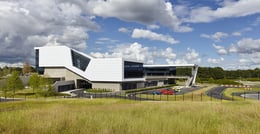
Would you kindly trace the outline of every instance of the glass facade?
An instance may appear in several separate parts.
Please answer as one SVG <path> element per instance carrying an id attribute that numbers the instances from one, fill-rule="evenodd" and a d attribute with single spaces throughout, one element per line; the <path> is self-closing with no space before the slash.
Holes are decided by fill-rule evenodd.
<path id="1" fill-rule="evenodd" d="M 88 89 L 92 88 L 92 84 L 88 82 L 85 80 L 81 79 L 77 79 L 76 81 L 77 85 L 77 88 L 81 88 Z"/>
<path id="2" fill-rule="evenodd" d="M 150 68 L 148 67 L 144 69 L 145 71 L 145 75 L 148 76 L 172 76 L 176 75 L 176 67 L 162 67 Z"/>
<path id="3" fill-rule="evenodd" d="M 35 52 L 35 65 L 36 71 L 40 74 L 44 74 L 44 68 L 39 67 L 39 49 L 36 49 Z"/>
<path id="4" fill-rule="evenodd" d="M 85 70 L 88 65 L 90 61 L 90 59 L 72 50 L 71 49 L 72 62 L 73 66 L 78 68 L 83 71 L 85 71 Z"/>
<path id="5" fill-rule="evenodd" d="M 127 83 L 122 83 L 122 90 L 136 89 L 137 88 L 137 84 L 134 82 L 129 82 Z"/>
<path id="6" fill-rule="evenodd" d="M 75 85 L 73 84 L 70 84 L 66 85 L 62 85 L 58 86 L 58 92 L 61 92 L 75 89 Z"/>
<path id="7" fill-rule="evenodd" d="M 128 61 L 124 61 L 124 78 L 143 78 L 144 75 L 143 70 L 143 63 L 133 62 Z"/>

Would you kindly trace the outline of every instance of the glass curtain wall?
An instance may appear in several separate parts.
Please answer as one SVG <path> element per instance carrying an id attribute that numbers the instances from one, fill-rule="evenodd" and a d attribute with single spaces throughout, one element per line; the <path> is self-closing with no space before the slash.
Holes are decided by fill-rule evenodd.
<path id="1" fill-rule="evenodd" d="M 72 50 L 71 51 L 72 60 L 73 66 L 74 66 L 78 68 L 83 71 L 85 71 L 85 70 L 88 65 L 90 61 L 90 59 L 85 56 L 82 55 Z"/>

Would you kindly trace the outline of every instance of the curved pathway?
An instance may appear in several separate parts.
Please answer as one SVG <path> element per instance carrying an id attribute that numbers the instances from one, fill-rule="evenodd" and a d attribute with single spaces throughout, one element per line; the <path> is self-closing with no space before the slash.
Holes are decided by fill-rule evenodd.
<path id="1" fill-rule="evenodd" d="M 89 93 L 91 92 L 85 93 L 81 90 L 76 90 L 78 91 L 73 91 L 71 92 L 75 94 L 75 96 L 71 97 L 67 97 L 70 98 L 74 98 L 72 97 L 77 98 L 77 97 L 90 98 L 116 98 L 123 99 L 138 100 L 142 101 L 145 100 L 152 100 L 154 99 L 146 98 L 139 97 L 136 95 L 141 93 L 131 93 L 126 96 L 123 96 L 124 92 L 124 91 L 117 92 L 113 92 L 99 93 Z"/>
<path id="2" fill-rule="evenodd" d="M 4 102 L 13 101 L 20 101 L 25 99 L 22 98 L 10 98 L 0 97 L 0 102 Z"/>
<path id="3" fill-rule="evenodd" d="M 222 93 L 226 88 L 227 87 L 222 87 L 218 86 L 220 87 L 214 87 L 209 90 L 206 94 L 206 95 L 217 99 L 232 100 L 231 98 L 226 97 L 222 95 Z"/>

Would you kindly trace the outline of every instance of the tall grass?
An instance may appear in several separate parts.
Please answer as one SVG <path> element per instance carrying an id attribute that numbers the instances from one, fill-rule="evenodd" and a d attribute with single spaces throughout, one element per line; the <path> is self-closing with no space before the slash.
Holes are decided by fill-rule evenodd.
<path id="1" fill-rule="evenodd" d="M 249 102 L 245 101 L 237 102 L 177 102 L 139 102 L 126 100 L 106 99 L 96 99 L 92 100 L 84 99 L 56 99 L 41 100 L 4 103 L 0 103 L 0 133 L 21 133 L 32 134 L 36 133 L 49 134 L 71 133 L 110 134 L 112 133 L 117 134 L 133 133 L 142 134 L 156 134 L 160 133 L 167 134 L 179 133 L 186 134 L 196 134 L 207 133 L 211 134 L 218 133 L 236 133 L 234 134 L 256 133 L 260 133 L 260 126 L 259 122 L 260 116 L 260 104 L 256 102 Z"/>

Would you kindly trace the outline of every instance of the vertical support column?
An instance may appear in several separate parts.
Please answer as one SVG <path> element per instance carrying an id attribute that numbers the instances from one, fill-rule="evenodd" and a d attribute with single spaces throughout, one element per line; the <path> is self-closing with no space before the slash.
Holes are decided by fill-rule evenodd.
<path id="1" fill-rule="evenodd" d="M 198 69 L 198 65 L 195 64 L 193 68 L 192 66 L 192 80 L 191 85 L 195 85 L 197 75 Z"/>

